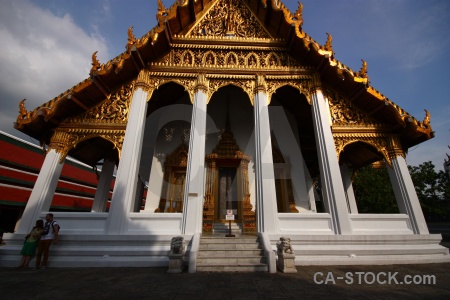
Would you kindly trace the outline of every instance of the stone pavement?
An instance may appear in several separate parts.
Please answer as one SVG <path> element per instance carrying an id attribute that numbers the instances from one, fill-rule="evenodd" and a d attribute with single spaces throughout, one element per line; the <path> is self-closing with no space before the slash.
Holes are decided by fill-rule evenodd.
<path id="1" fill-rule="evenodd" d="M 166 274 L 167 268 L 48 268 L 44 270 L 24 270 L 13 268 L 0 268 L 0 299 L 97 299 L 222 299 L 326 299 L 450 299 L 450 263 L 442 264 L 393 265 L 379 266 L 299 266 L 297 274 L 269 273 L 196 273 Z M 433 275 L 436 283 L 408 284 L 403 282 L 407 275 L 412 276 L 405 279 L 417 282 L 432 279 L 429 275 Z"/>

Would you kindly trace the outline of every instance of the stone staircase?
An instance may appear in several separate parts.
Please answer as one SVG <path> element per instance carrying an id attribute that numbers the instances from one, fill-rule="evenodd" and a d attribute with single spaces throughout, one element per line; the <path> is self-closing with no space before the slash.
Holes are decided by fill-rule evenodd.
<path id="1" fill-rule="evenodd" d="M 213 226 L 213 233 L 216 234 L 222 234 L 224 235 L 229 233 L 229 224 L 227 223 L 214 223 Z M 236 235 L 238 234 L 242 234 L 242 224 L 236 223 L 231 223 L 231 233 Z"/>
<path id="2" fill-rule="evenodd" d="M 199 250 L 197 260 L 197 272 L 268 272 L 268 266 L 267 259 L 264 254 L 264 251 L 257 235 L 236 235 L 236 237 L 227 237 L 215 234 L 209 236 L 203 235 L 200 241 Z"/>

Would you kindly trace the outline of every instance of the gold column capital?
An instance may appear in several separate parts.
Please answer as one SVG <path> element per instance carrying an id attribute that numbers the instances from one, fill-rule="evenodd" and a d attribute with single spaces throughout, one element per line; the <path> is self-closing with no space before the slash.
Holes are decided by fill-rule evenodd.
<path id="1" fill-rule="evenodd" d="M 262 92 L 266 94 L 267 94 L 268 88 L 266 80 L 264 74 L 258 74 L 257 76 L 256 74 L 256 79 L 255 94 L 260 93 L 258 92 Z"/>
<path id="2" fill-rule="evenodd" d="M 397 135 L 392 135 L 387 139 L 388 141 L 387 146 L 388 150 L 388 154 L 390 159 L 396 158 L 397 156 L 401 156 L 404 158 L 406 158 L 405 152 L 403 149 L 403 147 Z"/>
<path id="3" fill-rule="evenodd" d="M 48 147 L 47 152 L 53 149 L 57 154 L 58 152 L 61 156 L 59 162 L 62 163 L 67 155 L 69 151 L 74 143 L 74 138 L 70 133 L 65 130 L 59 130 L 57 129 L 52 136 Z"/>
<path id="4" fill-rule="evenodd" d="M 208 94 L 209 88 L 209 81 L 204 73 L 199 73 L 201 74 L 198 74 L 194 89 L 194 92 L 201 90 L 207 94 Z"/>
<path id="5" fill-rule="evenodd" d="M 144 69 L 140 71 L 137 78 L 135 82 L 135 86 L 136 88 L 140 88 L 147 92 L 149 92 L 151 89 L 151 83 L 150 72 L 146 69 Z"/>
<path id="6" fill-rule="evenodd" d="M 321 79 L 319 73 L 314 73 L 312 76 L 312 82 L 311 80 L 312 87 L 311 85 L 312 91 L 314 93 L 319 90 L 322 91 L 323 91 L 323 89 Z"/>

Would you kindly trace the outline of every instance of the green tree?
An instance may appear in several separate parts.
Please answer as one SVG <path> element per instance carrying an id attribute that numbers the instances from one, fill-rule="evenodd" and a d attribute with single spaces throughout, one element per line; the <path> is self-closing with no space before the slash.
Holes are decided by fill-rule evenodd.
<path id="1" fill-rule="evenodd" d="M 361 168 L 354 171 L 353 183 L 353 187 L 358 208 L 359 213 L 399 213 L 398 207 L 392 187 L 390 179 L 386 168 L 374 168 L 370 165 Z"/>
<path id="2" fill-rule="evenodd" d="M 443 200 L 450 199 L 450 179 L 447 173 L 443 171 L 436 172 L 434 164 L 430 161 L 422 163 L 418 166 L 408 166 L 422 209 L 427 220 L 434 219 L 442 219 L 448 217 L 448 208 L 442 205 Z"/>

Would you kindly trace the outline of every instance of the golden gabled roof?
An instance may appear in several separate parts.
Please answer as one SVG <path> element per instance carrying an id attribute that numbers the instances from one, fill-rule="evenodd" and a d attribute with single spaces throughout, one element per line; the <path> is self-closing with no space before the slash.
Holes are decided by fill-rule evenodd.
<path id="1" fill-rule="evenodd" d="M 350 100 L 354 105 L 374 118 L 392 125 L 392 130 L 400 133 L 403 145 L 408 148 L 434 137 L 427 112 L 424 121 L 419 121 L 372 87 L 367 74 L 367 63 L 363 61 L 361 69 L 356 72 L 335 59 L 332 47 L 332 37 L 328 34 L 326 45 L 321 45 L 303 31 L 302 7 L 301 3 L 295 13 L 290 12 L 280 0 L 256 0 L 252 1 L 234 0 L 177 0 L 171 7 L 166 9 L 160 0 L 158 0 L 157 25 L 141 38 L 135 38 L 131 27 L 128 32 L 125 51 L 103 65 L 96 59 L 96 52 L 92 57 L 92 65 L 90 77 L 49 101 L 29 112 L 25 108 L 23 100 L 15 126 L 19 130 L 41 141 L 48 143 L 53 129 L 62 121 L 68 117 L 83 113 L 106 99 L 123 84 L 134 79 L 142 69 L 157 61 L 171 50 L 171 44 L 179 40 L 186 42 L 199 43 L 213 42 L 223 44 L 243 43 L 258 46 L 272 42 L 278 45 L 283 44 L 288 53 L 302 65 L 316 71 L 326 85 Z M 213 6 L 220 2 L 239 2 L 250 10 L 269 37 L 232 38 L 217 36 L 213 37 L 209 36 L 203 37 L 192 33 L 195 28 Z"/>

